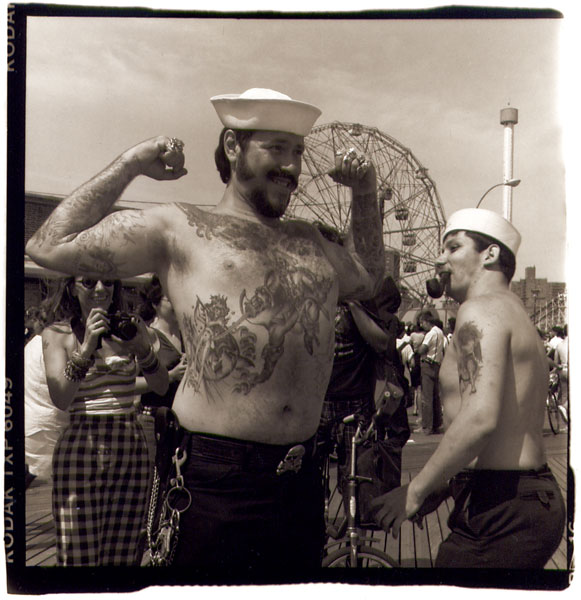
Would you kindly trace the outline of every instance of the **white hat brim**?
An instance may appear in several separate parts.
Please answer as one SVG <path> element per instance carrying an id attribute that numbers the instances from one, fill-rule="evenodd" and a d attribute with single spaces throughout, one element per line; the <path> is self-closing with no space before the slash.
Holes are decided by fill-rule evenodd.
<path id="1" fill-rule="evenodd" d="M 322 111 L 315 106 L 307 103 L 290 99 L 258 98 L 242 98 L 238 95 L 229 94 L 212 97 L 211 101 L 224 127 L 233 129 L 288 132 L 303 137 L 308 135 Z"/>
<path id="2" fill-rule="evenodd" d="M 521 240 L 521 236 L 517 229 L 507 220 L 495 212 L 486 209 L 476 208 L 466 208 L 454 212 L 448 219 L 442 238 L 443 239 L 450 233 L 454 231 L 469 231 L 486 235 L 501 243 L 505 246 L 516 256 Z"/>

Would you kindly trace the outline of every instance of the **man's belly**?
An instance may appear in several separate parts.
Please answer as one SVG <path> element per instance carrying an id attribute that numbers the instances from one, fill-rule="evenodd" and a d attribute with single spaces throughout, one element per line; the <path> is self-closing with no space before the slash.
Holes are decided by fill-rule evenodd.
<path id="1" fill-rule="evenodd" d="M 314 435 L 318 427 L 322 404 L 322 397 L 318 398 L 314 395 L 302 394 L 293 399 L 272 397 L 254 396 L 250 398 L 231 398 L 217 406 L 208 404 L 205 399 L 198 397 L 188 397 L 187 390 L 175 397 L 173 408 L 182 426 L 191 431 L 203 432 L 245 440 L 274 444 L 285 444 L 303 442 Z"/>

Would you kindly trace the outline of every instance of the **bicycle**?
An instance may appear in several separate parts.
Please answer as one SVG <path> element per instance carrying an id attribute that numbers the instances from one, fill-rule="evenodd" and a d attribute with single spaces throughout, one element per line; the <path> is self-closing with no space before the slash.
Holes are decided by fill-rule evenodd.
<path id="1" fill-rule="evenodd" d="M 560 382 L 558 373 L 555 371 L 551 371 L 549 378 L 549 388 L 546 400 L 546 406 L 549 423 L 551 430 L 556 436 L 560 431 L 560 421 L 562 420 L 568 426 L 568 416 L 565 407 L 560 405 L 559 401 L 560 395 Z"/>
<path id="2" fill-rule="evenodd" d="M 399 566 L 389 555 L 371 546 L 374 540 L 373 535 L 360 534 L 362 530 L 359 511 L 359 485 L 363 482 L 374 482 L 371 478 L 357 475 L 357 459 L 358 449 L 374 432 L 377 413 L 365 433 L 363 429 L 364 419 L 361 415 L 349 415 L 342 420 L 346 424 L 357 421 L 357 430 L 351 441 L 350 470 L 347 479 L 348 510 L 338 530 L 327 521 L 327 533 L 334 541 L 328 542 L 325 548 L 327 553 L 322 562 L 323 568 L 334 567 L 363 568 L 390 568 Z M 329 483 L 330 461 L 327 456 L 325 463 L 324 471 L 326 496 L 325 509 L 325 516 L 328 520 L 329 500 Z"/>

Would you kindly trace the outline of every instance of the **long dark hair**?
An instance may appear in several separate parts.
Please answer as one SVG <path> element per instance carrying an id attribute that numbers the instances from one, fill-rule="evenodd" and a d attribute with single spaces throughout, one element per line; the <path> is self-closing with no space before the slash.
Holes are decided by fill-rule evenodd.
<path id="1" fill-rule="evenodd" d="M 74 321 L 82 322 L 82 312 L 78 299 L 72 293 L 72 289 L 75 284 L 75 276 L 65 277 L 52 282 L 50 286 L 51 290 L 44 303 L 48 323 L 68 321 L 72 323 Z M 126 306 L 123 294 L 122 285 L 120 280 L 115 280 L 112 301 L 110 308 L 110 312 L 122 311 L 126 309 Z"/>

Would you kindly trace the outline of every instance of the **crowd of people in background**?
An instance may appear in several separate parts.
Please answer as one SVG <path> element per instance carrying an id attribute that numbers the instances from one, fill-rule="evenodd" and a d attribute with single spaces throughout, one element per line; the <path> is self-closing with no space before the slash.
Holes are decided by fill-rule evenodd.
<path id="1" fill-rule="evenodd" d="M 54 486 L 54 511 L 57 527 L 58 563 L 62 565 L 85 564 L 139 564 L 144 550 L 145 511 L 156 449 L 154 422 L 157 409 L 170 406 L 187 366 L 178 321 L 156 275 L 140 291 L 141 303 L 131 308 L 146 346 L 153 350 L 168 382 L 156 390 L 142 362 L 135 358 L 134 341 L 125 349 L 109 340 L 103 316 L 125 308 L 120 281 L 90 281 L 72 277 L 53 282 L 51 294 L 38 306 L 27 310 L 25 328 L 25 428 L 26 488 L 35 480 L 49 482 Z M 338 462 L 340 489 L 348 469 L 350 441 L 357 425 L 345 425 L 342 418 L 354 413 L 364 416 L 368 425 L 374 416 L 395 459 L 390 487 L 399 482 L 402 450 L 412 434 L 441 434 L 443 419 L 438 390 L 438 369 L 455 330 L 455 317 L 449 317 L 445 327 L 434 308 L 421 309 L 413 322 L 403 322 L 396 316 L 402 298 L 392 278 L 387 275 L 379 294 L 369 302 L 341 302 L 335 316 L 335 360 L 318 430 L 318 444 L 321 461 L 330 455 Z M 568 408 L 568 337 L 566 324 L 538 334 L 543 338 L 550 366 L 559 375 L 561 405 Z M 103 475 L 104 462 L 112 461 L 111 454 L 125 456 L 122 469 Z M 84 345 L 92 347 L 96 358 L 90 364 L 78 352 Z M 61 349 L 73 345 L 76 363 L 68 364 Z M 104 476 L 101 498 L 94 499 L 93 481 Z M 411 431 L 407 411 L 417 418 L 418 426 Z M 80 386 L 74 376 L 82 371 L 88 375 Z M 48 360 L 44 355 L 45 348 L 51 350 Z"/>

